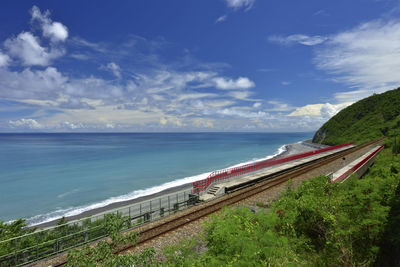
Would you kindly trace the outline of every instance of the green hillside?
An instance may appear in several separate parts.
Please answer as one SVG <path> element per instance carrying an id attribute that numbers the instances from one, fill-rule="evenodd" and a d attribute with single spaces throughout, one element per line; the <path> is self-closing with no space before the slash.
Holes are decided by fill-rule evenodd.
<path id="1" fill-rule="evenodd" d="M 367 98 L 361 100 L 344 109 L 334 116 L 319 129 L 314 135 L 313 142 L 332 145 L 349 142 L 361 143 L 384 136 L 392 136 L 396 130 L 400 133 L 400 88 L 380 94 L 375 94 Z"/>

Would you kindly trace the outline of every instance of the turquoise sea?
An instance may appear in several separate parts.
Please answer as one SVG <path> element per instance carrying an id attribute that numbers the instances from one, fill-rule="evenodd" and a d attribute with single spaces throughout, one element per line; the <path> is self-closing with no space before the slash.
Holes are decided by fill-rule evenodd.
<path id="1" fill-rule="evenodd" d="M 284 151 L 284 145 L 312 138 L 312 133 L 33 133 L 16 134 L 2 133 L 0 137 L 0 220 L 7 221 L 25 217 L 29 224 L 33 225 L 63 216 L 75 215 L 87 210 L 108 205 L 112 203 L 131 199 L 161 191 L 167 188 L 177 186 L 204 178 L 212 171 L 259 159 L 263 159 Z"/>

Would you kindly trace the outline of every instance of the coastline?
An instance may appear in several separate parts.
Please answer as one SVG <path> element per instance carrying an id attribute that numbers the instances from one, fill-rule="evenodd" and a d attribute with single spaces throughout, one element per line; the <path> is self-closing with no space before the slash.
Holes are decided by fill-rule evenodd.
<path id="1" fill-rule="evenodd" d="M 76 215 L 64 217 L 68 221 L 73 221 L 100 214 L 124 207 L 129 206 L 152 199 L 180 192 L 180 191 L 189 190 L 192 188 L 192 182 L 185 184 L 168 188 L 156 193 L 151 194 L 128 200 L 117 202 L 112 203 L 105 206 L 88 210 Z M 281 153 L 271 158 L 278 158 L 285 157 L 290 155 L 302 153 L 313 150 L 322 148 L 327 146 L 311 143 L 311 140 L 305 140 L 297 143 L 284 145 L 284 151 Z M 30 225 L 29 227 L 40 229 L 48 228 L 56 225 L 61 218 L 42 223 L 34 225 Z"/>

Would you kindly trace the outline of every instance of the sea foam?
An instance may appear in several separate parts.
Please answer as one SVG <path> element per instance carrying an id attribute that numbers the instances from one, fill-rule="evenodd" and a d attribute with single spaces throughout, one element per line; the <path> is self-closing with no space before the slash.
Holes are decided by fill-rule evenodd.
<path id="1" fill-rule="evenodd" d="M 83 206 L 77 207 L 72 207 L 64 209 L 59 209 L 49 213 L 45 214 L 37 215 L 27 219 L 26 220 L 29 226 L 33 226 L 49 222 L 65 217 L 75 216 L 87 211 L 107 206 L 111 204 L 131 200 L 136 199 L 140 197 L 147 196 L 158 193 L 165 190 L 183 185 L 207 178 L 207 176 L 212 172 L 207 172 L 201 174 L 184 178 L 179 179 L 172 181 L 156 186 L 145 189 L 137 190 L 131 192 L 120 196 L 114 197 L 109 198 L 103 201 Z M 279 155 L 287 151 L 287 145 L 282 145 L 277 151 L 277 152 L 264 158 L 256 159 L 234 165 L 228 168 L 239 167 L 248 164 L 270 159 Z"/>

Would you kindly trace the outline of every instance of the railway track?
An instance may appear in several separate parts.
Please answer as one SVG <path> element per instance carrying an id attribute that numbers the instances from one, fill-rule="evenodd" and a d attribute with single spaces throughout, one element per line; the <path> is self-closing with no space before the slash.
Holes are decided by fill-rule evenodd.
<path id="1" fill-rule="evenodd" d="M 218 211 L 224 207 L 234 204 L 251 197 L 276 186 L 288 181 L 289 179 L 303 174 L 351 154 L 371 145 L 381 142 L 384 138 L 376 140 L 325 157 L 288 171 L 277 175 L 273 177 L 269 177 L 265 180 L 258 183 L 223 196 L 214 200 L 196 206 L 183 211 L 179 214 L 180 216 L 172 219 L 164 223 L 159 224 L 151 228 L 139 230 L 139 238 L 137 245 L 142 244 L 165 234 L 171 232 L 188 224 Z M 115 253 L 119 254 L 127 251 L 133 248 L 132 244 Z M 61 262 L 53 264 L 53 266 L 62 266 L 66 264 L 66 260 L 62 260 Z M 137 229 L 132 229 L 131 231 L 137 231 Z"/>

